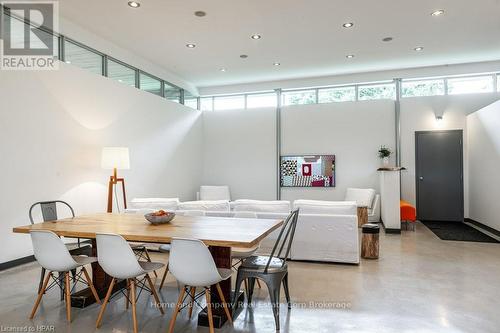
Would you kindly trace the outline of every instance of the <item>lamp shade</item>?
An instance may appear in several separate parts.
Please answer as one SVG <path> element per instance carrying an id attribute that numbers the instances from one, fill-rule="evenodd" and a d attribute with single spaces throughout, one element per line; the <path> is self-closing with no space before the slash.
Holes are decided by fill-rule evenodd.
<path id="1" fill-rule="evenodd" d="M 103 147 L 102 151 L 101 166 L 104 169 L 115 169 L 113 168 L 122 169 L 130 169 L 129 149 L 126 147 Z"/>

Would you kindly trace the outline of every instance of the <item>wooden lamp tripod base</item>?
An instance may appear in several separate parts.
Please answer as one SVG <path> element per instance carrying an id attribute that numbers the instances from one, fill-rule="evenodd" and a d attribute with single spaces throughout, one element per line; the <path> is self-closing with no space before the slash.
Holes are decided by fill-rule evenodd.
<path id="1" fill-rule="evenodd" d="M 118 178 L 117 175 L 117 170 L 115 167 L 113 170 L 113 174 L 110 178 L 108 185 L 108 196 L 107 211 L 108 213 L 112 213 L 113 203 L 113 192 L 114 186 L 116 186 L 120 181 L 122 185 L 122 187 L 124 209 L 127 209 L 125 186 L 124 178 Z"/>

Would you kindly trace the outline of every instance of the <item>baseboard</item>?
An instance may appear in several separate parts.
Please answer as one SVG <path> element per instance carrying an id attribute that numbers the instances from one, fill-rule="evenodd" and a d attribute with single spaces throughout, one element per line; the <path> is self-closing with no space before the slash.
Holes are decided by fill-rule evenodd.
<path id="1" fill-rule="evenodd" d="M 500 231 L 497 230 L 479 222 L 469 218 L 464 218 L 464 222 L 467 222 L 477 226 L 499 237 L 500 237 Z"/>
<path id="2" fill-rule="evenodd" d="M 35 261 L 35 257 L 32 255 L 30 256 L 29 256 L 21 258 L 6 262 L 0 264 L 0 271 L 1 271 L 14 267 L 18 266 Z"/>

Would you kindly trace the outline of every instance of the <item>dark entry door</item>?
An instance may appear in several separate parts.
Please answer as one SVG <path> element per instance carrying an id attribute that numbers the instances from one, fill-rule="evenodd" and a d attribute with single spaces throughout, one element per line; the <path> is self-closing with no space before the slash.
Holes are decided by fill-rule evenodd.
<path id="1" fill-rule="evenodd" d="M 463 135 L 462 130 L 452 130 L 448 131 L 424 131 L 415 133 L 416 151 L 416 172 L 417 216 L 419 220 L 446 221 L 463 221 L 463 209 L 464 205 L 463 192 Z"/>

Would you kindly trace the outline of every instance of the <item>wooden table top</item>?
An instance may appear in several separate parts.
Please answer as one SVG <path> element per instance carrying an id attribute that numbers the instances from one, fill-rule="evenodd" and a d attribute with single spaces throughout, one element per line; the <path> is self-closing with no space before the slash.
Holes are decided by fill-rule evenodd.
<path id="1" fill-rule="evenodd" d="M 169 243 L 175 237 L 201 239 L 206 245 L 226 247 L 241 247 L 250 248 L 255 246 L 268 235 L 282 225 L 283 220 L 244 218 L 177 216 L 169 223 L 161 225 L 152 225 L 140 214 L 127 214 L 100 213 L 80 216 L 13 228 L 14 233 L 27 233 L 31 230 L 50 230 L 60 236 L 79 238 L 95 238 L 97 233 L 114 233 L 119 234 L 129 241 L 160 243 Z"/>

